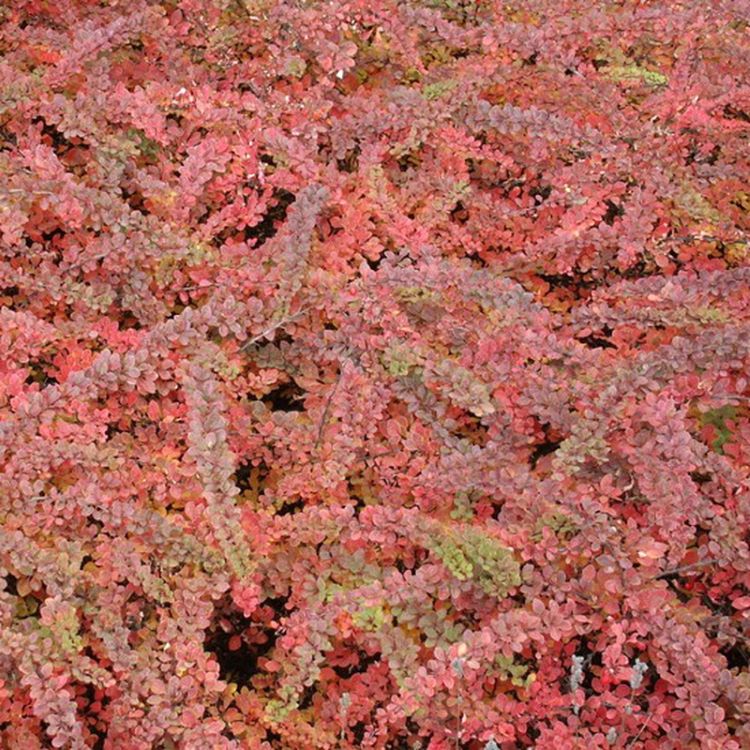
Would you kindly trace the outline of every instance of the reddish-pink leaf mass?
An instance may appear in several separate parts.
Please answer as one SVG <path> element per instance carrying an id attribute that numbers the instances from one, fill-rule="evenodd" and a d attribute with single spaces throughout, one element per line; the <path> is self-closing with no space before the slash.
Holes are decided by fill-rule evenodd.
<path id="1" fill-rule="evenodd" d="M 744 750 L 750 738 L 750 1 L 650 0 L 15 0 L 0 4 L 0 738 L 2 747 L 122 750 L 497 749 Z"/>

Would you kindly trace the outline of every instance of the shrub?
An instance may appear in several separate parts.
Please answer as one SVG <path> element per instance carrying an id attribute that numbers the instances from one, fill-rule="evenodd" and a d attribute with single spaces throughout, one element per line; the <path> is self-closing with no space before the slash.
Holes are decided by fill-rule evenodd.
<path id="1" fill-rule="evenodd" d="M 697 748 L 737 750 L 750 745 L 750 677 L 747 640 L 750 611 L 750 270 L 748 266 L 749 8 L 742 2 L 519 2 L 183 0 L 18 0 L 0 7 L 0 729 L 7 748 L 248 748 Z"/>

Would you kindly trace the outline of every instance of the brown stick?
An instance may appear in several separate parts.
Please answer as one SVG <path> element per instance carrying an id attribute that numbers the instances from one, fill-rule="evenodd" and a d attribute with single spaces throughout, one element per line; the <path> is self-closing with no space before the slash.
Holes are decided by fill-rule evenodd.
<path id="1" fill-rule="evenodd" d="M 656 576 L 655 579 L 662 579 L 674 575 L 717 563 L 717 559 L 709 559 L 686 565 L 664 571 Z"/>

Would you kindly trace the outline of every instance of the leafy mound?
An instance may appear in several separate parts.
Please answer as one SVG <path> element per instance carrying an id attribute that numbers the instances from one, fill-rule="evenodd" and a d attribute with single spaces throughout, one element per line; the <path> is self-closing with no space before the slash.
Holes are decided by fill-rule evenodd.
<path id="1" fill-rule="evenodd" d="M 229 748 L 504 748 L 696 748 L 736 750 L 750 746 L 750 380 L 750 273 L 748 247 L 750 96 L 750 6 L 747 1 L 419 0 L 16 0 L 0 6 L 0 728 L 3 747 L 135 750 Z"/>

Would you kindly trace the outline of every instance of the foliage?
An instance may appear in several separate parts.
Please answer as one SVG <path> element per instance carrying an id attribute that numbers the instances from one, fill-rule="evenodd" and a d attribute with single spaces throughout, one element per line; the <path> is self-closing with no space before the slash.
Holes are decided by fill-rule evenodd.
<path id="1" fill-rule="evenodd" d="M 750 132 L 750 5 L 744 0 L 701 3 L 563 0 L 332 0 L 17 0 L 0 6 L 0 729 L 3 747 L 126 750 L 232 748 L 541 748 L 696 748 L 736 750 L 750 746 L 750 264 L 748 260 L 748 136 Z"/>

